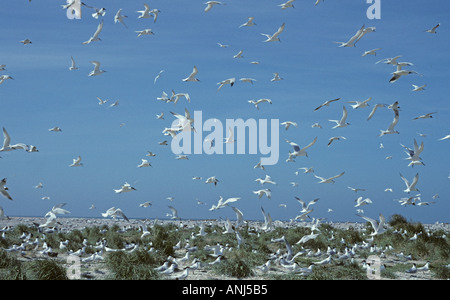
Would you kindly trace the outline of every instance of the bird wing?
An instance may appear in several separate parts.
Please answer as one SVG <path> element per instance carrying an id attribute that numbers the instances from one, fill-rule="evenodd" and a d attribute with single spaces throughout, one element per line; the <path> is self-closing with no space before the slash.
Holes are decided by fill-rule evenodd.
<path id="1" fill-rule="evenodd" d="M 285 139 L 287 143 L 288 143 L 293 147 L 296 152 L 300 151 L 300 149 L 299 145 L 286 139 Z"/>
<path id="2" fill-rule="evenodd" d="M 272 36 L 272 38 L 276 38 L 278 35 L 282 33 L 285 27 L 285 23 L 284 22 Z"/>
<path id="3" fill-rule="evenodd" d="M 357 40 L 361 35 L 362 34 L 365 27 L 365 25 L 363 25 L 355 34 L 355 35 L 350 38 L 347 43 L 348 44 L 350 44 Z"/>
<path id="4" fill-rule="evenodd" d="M 4 139 L 3 148 L 8 147 L 10 144 L 10 137 L 5 128 L 3 126 L 3 131 Z"/>
<path id="5" fill-rule="evenodd" d="M 417 173 L 414 177 L 412 182 L 411 185 L 411 189 L 413 189 L 418 182 L 419 178 L 419 173 Z"/>
<path id="6" fill-rule="evenodd" d="M 307 149 L 315 144 L 317 140 L 317 137 L 315 137 L 315 138 L 310 144 L 306 146 L 302 149 L 303 151 Z"/>
<path id="7" fill-rule="evenodd" d="M 378 226 L 379 226 L 377 221 L 373 219 L 366 216 L 360 215 L 357 216 L 361 217 L 372 224 L 371 225 L 375 231 L 376 229 L 377 231 Z M 380 215 L 381 217 L 381 214 Z"/>
<path id="8" fill-rule="evenodd" d="M 388 129 L 390 131 L 394 130 L 394 128 L 397 124 L 399 120 L 399 114 L 397 110 L 395 110 L 395 115 L 393 121 L 390 125 Z"/>
<path id="9" fill-rule="evenodd" d="M 348 114 L 347 110 L 345 106 L 343 106 L 343 112 L 342 119 L 341 117 L 340 123 L 344 123 L 346 119 Z"/>
<path id="10" fill-rule="evenodd" d="M 104 22 L 104 20 L 102 20 L 98 26 L 93 36 L 94 39 L 98 38 L 98 36 L 102 30 Z"/>
<path id="11" fill-rule="evenodd" d="M 3 189 L 0 191 L 2 195 L 10 200 L 14 200 L 12 198 L 6 190 Z"/>
<path id="12" fill-rule="evenodd" d="M 340 177 L 344 175 L 345 171 L 341 173 L 330 178 L 331 179 L 335 179 Z"/>

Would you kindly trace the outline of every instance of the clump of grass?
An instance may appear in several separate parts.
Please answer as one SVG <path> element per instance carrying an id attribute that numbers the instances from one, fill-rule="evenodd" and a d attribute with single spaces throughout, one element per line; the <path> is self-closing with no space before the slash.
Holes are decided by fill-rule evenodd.
<path id="1" fill-rule="evenodd" d="M 235 257 L 236 258 L 228 259 L 224 260 L 223 262 L 217 265 L 214 269 L 218 274 L 221 274 L 230 276 L 238 278 L 245 278 L 250 276 L 253 275 L 253 271 L 251 269 L 245 261 L 239 258 Z"/>
<path id="2" fill-rule="evenodd" d="M 355 263 L 341 263 L 334 265 L 323 265 L 314 267 L 311 274 L 306 278 L 312 280 L 363 280 L 367 279 L 366 272 L 361 266 Z"/>
<path id="3" fill-rule="evenodd" d="M 435 275 L 438 279 L 446 279 L 446 280 L 450 279 L 450 268 L 444 265 L 440 265 L 433 267 L 432 270 Z"/>
<path id="4" fill-rule="evenodd" d="M 27 269 L 28 279 L 35 280 L 68 280 L 67 273 L 66 269 L 58 263 L 52 260 L 37 260 L 31 262 L 27 264 Z"/>
<path id="5" fill-rule="evenodd" d="M 159 274 L 154 269 L 161 261 L 149 252 L 143 250 L 139 250 L 131 253 L 126 253 L 122 251 L 112 252 L 107 256 L 106 263 L 111 271 L 113 280 L 152 280 L 159 279 Z"/>
<path id="6" fill-rule="evenodd" d="M 13 257 L 9 256 L 7 252 L 1 249 L 0 250 L 0 280 L 26 280 L 26 274 L 20 261 Z"/>

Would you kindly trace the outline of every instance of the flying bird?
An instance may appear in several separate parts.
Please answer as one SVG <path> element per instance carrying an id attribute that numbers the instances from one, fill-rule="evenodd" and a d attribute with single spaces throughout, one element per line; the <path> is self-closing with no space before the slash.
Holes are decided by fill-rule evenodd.
<path id="1" fill-rule="evenodd" d="M 262 190 L 253 191 L 254 194 L 258 195 L 259 200 L 263 195 L 266 195 L 268 199 L 271 199 L 271 190 L 269 189 L 260 189 Z"/>
<path id="2" fill-rule="evenodd" d="M 129 184 L 130 183 L 125 182 L 120 189 L 114 189 L 115 193 L 120 194 L 118 193 L 130 192 L 136 190 L 136 189 Z"/>
<path id="3" fill-rule="evenodd" d="M 68 166 L 73 167 L 83 166 L 83 163 L 81 163 L 81 158 L 82 160 L 81 156 L 77 156 L 79 157 L 73 159 L 73 163 L 70 165 Z"/>
<path id="4" fill-rule="evenodd" d="M 193 69 L 192 73 L 187 77 L 183 79 L 182 80 L 182 81 L 187 82 L 196 82 L 200 81 L 200 80 L 196 78 L 196 76 L 198 72 L 198 70 L 196 66 L 194 66 Z"/>
<path id="5" fill-rule="evenodd" d="M 424 115 L 423 115 L 413 118 L 413 120 L 422 119 L 424 119 L 433 118 L 432 114 L 438 113 L 436 112 L 430 112 L 432 113 L 428 113 Z"/>
<path id="6" fill-rule="evenodd" d="M 306 146 L 302 148 L 297 144 L 286 139 L 285 139 L 287 143 L 288 143 L 293 147 L 294 151 L 292 153 L 289 151 L 290 156 L 304 156 L 308 157 L 306 150 L 315 144 L 317 140 L 317 137 L 315 137 L 315 138 L 311 143 Z"/>
<path id="7" fill-rule="evenodd" d="M 384 228 L 385 222 L 385 218 L 380 212 L 379 217 L 379 222 L 373 219 L 362 215 L 357 215 L 360 217 L 364 219 L 370 223 L 374 231 L 369 235 L 374 236 L 379 235 L 385 232 L 387 230 Z"/>
<path id="8" fill-rule="evenodd" d="M 4 178 L 0 181 L 0 193 L 6 198 L 10 200 L 14 200 L 13 199 L 10 195 L 9 196 L 8 189 L 5 185 L 6 185 L 6 180 L 8 179 Z"/>
<path id="9" fill-rule="evenodd" d="M 376 56 L 377 53 L 375 52 L 380 50 L 383 48 L 377 48 L 375 49 L 369 50 L 364 52 L 362 55 L 363 57 L 368 55 L 372 55 Z"/>
<path id="10" fill-rule="evenodd" d="M 280 38 L 278 37 L 283 31 L 285 27 L 285 23 L 283 23 L 274 34 L 270 35 L 271 34 L 266 34 L 262 33 L 260 34 L 266 36 L 267 39 L 262 42 L 269 42 L 280 41 Z"/>
<path id="11" fill-rule="evenodd" d="M 249 17 L 247 22 L 246 22 L 243 24 L 239 26 L 239 28 L 244 27 L 248 27 L 256 25 L 256 23 L 254 23 L 254 17 Z"/>
<path id="12" fill-rule="evenodd" d="M 138 16 L 139 20 L 141 18 L 149 18 L 151 17 L 150 12 L 150 8 L 145 2 L 144 4 L 144 10 L 138 11 L 136 12 L 140 13 L 140 16 Z"/>
<path id="13" fill-rule="evenodd" d="M 69 70 L 75 70 L 79 68 L 76 66 L 74 58 L 71 56 L 71 67 L 70 65 Z"/>
<path id="14" fill-rule="evenodd" d="M 97 61 L 91 61 L 92 64 L 94 64 L 94 69 L 87 75 L 90 76 L 96 76 L 101 74 L 107 71 L 104 70 L 102 70 L 101 71 L 100 66 L 101 63 Z"/>
<path id="15" fill-rule="evenodd" d="M 96 30 L 92 37 L 90 37 L 88 41 L 83 42 L 82 44 L 90 44 L 91 42 L 100 41 L 102 40 L 98 37 L 101 32 L 103 28 L 104 20 L 102 20 L 99 25 L 98 25 Z"/>
<path id="16" fill-rule="evenodd" d="M 334 179 L 336 179 L 344 175 L 345 172 L 343 172 L 339 174 L 332 177 L 328 178 L 321 177 L 314 174 L 313 175 L 317 178 L 321 180 L 317 183 L 335 183 Z"/>
<path id="17" fill-rule="evenodd" d="M 412 182 L 410 183 L 400 172 L 400 176 L 404 182 L 406 186 L 406 188 L 404 191 L 404 192 L 409 193 L 412 191 L 415 191 L 420 192 L 416 187 L 417 184 L 419 179 L 419 173 L 417 173 L 414 177 Z"/>
<path id="18" fill-rule="evenodd" d="M 13 151 L 11 150 L 23 149 L 28 152 L 29 146 L 23 143 L 19 143 L 12 145 L 10 145 L 11 138 L 5 128 L 3 126 L 3 130 L 4 140 L 2 148 L 0 148 L 0 152 Z"/>
<path id="19" fill-rule="evenodd" d="M 435 34 L 437 33 L 436 30 L 440 25 L 440 23 L 437 24 L 437 25 L 430 29 L 426 30 L 427 33 L 431 33 Z"/>
<path id="20" fill-rule="evenodd" d="M 335 98 L 337 99 L 328 100 L 326 101 L 322 104 L 314 109 L 314 111 L 316 111 L 325 106 L 328 106 L 333 102 L 340 100 L 342 98 Z"/>
<path id="21" fill-rule="evenodd" d="M 336 124 L 332 129 L 349 126 L 350 124 L 347 122 L 346 121 L 348 114 L 347 110 L 345 106 L 343 106 L 343 114 L 340 120 L 328 120 L 331 122 L 335 122 Z"/>
<path id="22" fill-rule="evenodd" d="M 207 5 L 205 9 L 204 10 L 205 12 L 209 12 L 213 7 L 213 6 L 217 5 L 221 5 L 222 3 L 218 1 L 208 1 L 203 4 Z"/>
<path id="23" fill-rule="evenodd" d="M 120 9 L 119 9 L 114 17 L 114 22 L 116 23 L 120 22 L 122 24 L 127 28 L 127 26 L 124 22 L 124 18 L 128 18 L 127 17 L 126 15 L 122 15 L 121 12 L 122 12 L 122 8 Z"/>

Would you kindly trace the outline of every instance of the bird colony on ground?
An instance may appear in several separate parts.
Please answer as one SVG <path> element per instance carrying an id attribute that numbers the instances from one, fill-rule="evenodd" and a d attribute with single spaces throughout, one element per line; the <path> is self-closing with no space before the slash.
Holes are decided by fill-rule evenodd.
<path id="1" fill-rule="evenodd" d="M 320 143 L 317 137 L 308 141 L 286 139 L 281 135 L 281 143 L 287 143 L 292 149 L 287 153 L 281 153 L 280 164 L 300 163 L 307 164 L 308 152 L 313 152 L 315 147 L 327 147 L 331 149 L 341 143 L 359 143 L 345 136 L 346 127 L 353 126 L 346 120 L 354 114 L 364 114 L 368 106 L 373 107 L 367 114 L 367 126 L 374 126 L 369 122 L 376 114 L 392 114 L 392 122 L 379 129 L 380 148 L 383 148 L 383 135 L 400 135 L 396 128 L 399 122 L 407 122 L 414 127 L 418 119 L 430 119 L 438 112 L 420 113 L 414 120 L 402 120 L 400 102 L 384 103 L 373 103 L 374 99 L 370 97 L 361 101 L 354 101 L 338 98 L 323 101 L 310 108 L 310 113 L 319 118 L 321 111 L 334 108 L 338 108 L 338 119 L 323 120 L 311 125 L 312 130 L 320 130 L 325 127 L 336 131 L 336 135 Z M 170 151 L 166 146 L 182 131 L 191 129 L 194 122 L 192 112 L 189 107 L 190 103 L 199 100 L 190 98 L 189 88 L 208 76 L 194 63 L 191 70 L 186 70 L 186 76 L 180 77 L 179 81 L 185 82 L 186 91 L 169 93 L 162 91 L 162 96 L 153 100 L 173 105 L 185 100 L 183 112 L 177 112 L 180 105 L 170 107 L 168 112 L 156 112 L 148 116 L 162 121 L 160 129 L 162 140 L 150 151 L 142 148 L 144 158 L 138 159 L 133 167 L 158 172 L 153 162 L 158 160 L 157 152 Z M 123 26 L 139 39 L 151 38 L 159 33 L 155 30 L 145 28 L 131 31 L 126 21 L 132 18 L 142 19 L 142 26 L 156 25 L 165 12 L 147 4 L 137 5 L 133 11 L 118 10 L 115 14 L 106 7 L 101 9 L 82 3 L 82 9 L 92 12 L 92 17 L 99 20 L 98 26 L 92 29 L 92 35 L 79 43 L 89 47 L 102 42 L 102 30 L 106 27 Z M 330 41 L 330 47 L 336 47 L 336 51 L 346 51 L 346 47 L 360 46 L 361 55 L 365 61 L 379 66 L 386 65 L 392 68 L 391 72 L 386 68 L 386 80 L 394 85 L 399 81 L 415 76 L 418 81 L 423 81 L 423 75 L 410 68 L 414 63 L 398 61 L 402 55 L 371 62 L 370 58 L 377 55 L 383 48 L 364 49 L 363 41 L 383 32 L 378 33 L 375 27 L 357 25 L 354 32 L 349 32 L 349 40 L 338 42 Z M 258 199 L 277 198 L 270 187 L 280 185 L 266 171 L 271 169 L 255 160 L 254 169 L 256 179 L 252 190 L 256 209 L 261 209 L 266 225 L 270 227 L 271 217 Z M 278 26 L 269 33 L 251 32 L 262 36 L 260 43 L 276 44 L 281 42 L 281 38 L 286 30 L 298 30 L 282 20 L 284 11 L 294 9 L 295 0 L 291 0 L 274 7 L 273 15 L 281 20 Z M 435 203 L 422 201 L 420 194 L 410 195 L 410 193 L 419 192 L 419 170 L 413 178 L 408 178 L 399 173 L 398 180 L 404 182 L 407 197 L 398 200 L 401 206 L 421 206 Z M 296 176 L 315 176 L 317 183 L 325 185 L 336 183 L 351 170 L 338 170 L 331 176 L 321 174 L 319 166 L 299 166 Z M 16 151 L 39 152 L 39 146 L 29 145 L 18 136 L 10 136 L 7 131 L 12 128 L 3 128 L 4 141 L 0 152 Z M 307 203 L 300 197 L 295 197 L 298 203 L 291 199 L 292 219 L 302 221 L 310 219 L 315 205 L 321 201 L 317 198 Z M 409 167 L 425 167 L 421 154 L 426 148 L 423 141 L 414 139 L 410 141 L 413 146 L 403 145 Z M 362 206 L 374 203 L 369 197 L 355 196 L 355 206 L 362 220 L 367 220 L 373 225 L 374 235 L 383 233 L 384 217 L 380 212 L 380 223 L 362 214 Z M 263 84 L 264 78 L 256 79 L 248 77 L 239 78 L 233 77 L 217 82 L 217 93 L 223 93 L 226 88 L 232 88 L 236 85 L 246 84 L 250 87 Z M 221 197 L 208 210 L 232 209 L 242 221 L 243 215 L 238 208 L 242 197 L 236 195 L 232 197 Z M 266 98 L 244 100 L 240 105 L 244 106 L 253 105 L 259 112 L 277 105 L 277 101 Z M 139 193 L 139 187 L 124 181 L 122 186 L 111 187 L 112 196 L 120 197 L 124 193 Z M 91 77 L 108 76 L 107 71 L 103 69 L 100 53 L 97 53 L 99 58 L 91 61 L 93 69 L 85 74 Z M 124 204 L 122 208 L 112 207 L 101 213 L 103 217 L 123 218 L 127 221 L 126 208 L 130 203 Z M 61 207 L 65 204 L 55 206 L 46 216 L 49 220 L 40 226 L 49 227 L 55 225 L 56 215 L 70 213 Z M 211 14 L 227 5 L 238 5 L 238 2 L 224 3 L 217 1 L 207 1 L 203 9 L 205 14 Z M 211 174 L 205 177 L 195 176 L 191 179 L 205 183 L 200 187 L 221 185 L 222 178 Z M 255 17 L 250 16 L 235 26 L 244 34 L 259 25 Z M 14 77 L 3 73 L 13 70 L 7 69 L 8 61 L 0 67 L 0 89 L 6 85 L 13 84 Z M 183 213 L 178 213 L 172 197 L 168 197 L 167 214 L 160 216 L 175 219 L 183 218 Z M 82 68 L 77 65 L 77 52 L 67 57 L 67 66 L 60 66 L 70 72 L 83 72 Z M 93 95 L 92 101 L 111 108 L 119 106 L 119 100 L 112 103 L 100 95 Z M 13 200 L 15 191 L 7 189 L 7 178 L 1 180 L 0 191 L 6 199 Z M 282 120 L 283 132 L 298 130 L 299 120 Z M 274 69 L 272 78 L 266 78 L 267 84 L 275 85 L 285 79 L 282 72 Z M 64 167 L 83 167 L 83 154 L 73 156 L 73 162 Z M 246 49 L 236 49 L 235 54 L 230 59 L 241 60 L 247 56 Z M 161 69 L 149 83 L 156 86 L 166 73 Z M 64 134 L 64 129 L 59 127 L 48 128 L 48 134 Z M 163 127 L 166 118 L 172 121 L 178 119 L 179 123 L 174 127 Z M 421 34 L 432 34 L 439 38 L 438 25 Z M 152 199 L 139 205 L 143 209 L 151 209 L 152 203 L 158 199 Z M 413 85 L 413 93 L 424 92 L 426 85 Z M 226 143 L 234 143 L 233 132 L 227 130 Z M 24 47 L 34 47 L 33 41 L 26 39 L 20 41 Z M 260 61 L 251 61 L 248 68 L 264 63 L 263 56 Z M 190 155 L 179 155 L 174 158 L 180 160 L 189 160 Z M 218 49 L 232 47 L 217 41 Z M 357 194 L 365 189 L 348 187 Z M 327 4 L 310 0 L 311 4 L 318 6 Z M 220 141 L 205 141 L 212 147 Z M 63 9 L 69 9 L 72 4 L 63 5 Z M 35 188 L 42 188 L 46 184 L 40 183 Z M 299 186 L 297 182 L 290 182 L 293 187 Z M 286 200 L 279 205 L 287 207 Z M 105 21 L 112 18 L 115 24 Z M 197 201 L 198 206 L 206 203 Z M 272 47 L 266 51 L 276 51 Z M 450 139 L 446 136 L 438 140 Z M 90 209 L 95 209 L 94 203 Z M 298 208 L 299 214 L 294 214 Z M 194 165 L 191 172 L 195 172 Z M 297 136 L 301 137 L 300 131 Z"/>

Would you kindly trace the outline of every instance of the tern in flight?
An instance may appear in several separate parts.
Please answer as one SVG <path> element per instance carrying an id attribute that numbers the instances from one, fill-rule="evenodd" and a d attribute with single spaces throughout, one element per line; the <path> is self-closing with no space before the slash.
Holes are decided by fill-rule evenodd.
<path id="1" fill-rule="evenodd" d="M 421 91 L 425 90 L 426 84 L 421 86 L 419 86 L 412 84 L 413 88 L 412 91 Z"/>
<path id="2" fill-rule="evenodd" d="M 385 232 L 386 230 L 384 229 L 385 219 L 385 218 L 380 212 L 379 219 L 381 221 L 377 222 L 377 221 L 373 219 L 362 215 L 357 215 L 360 217 L 364 219 L 370 223 L 374 231 L 369 235 L 373 236 L 381 234 Z"/>
<path id="3" fill-rule="evenodd" d="M 425 31 L 428 33 L 432 33 L 435 34 L 437 33 L 436 30 L 440 25 L 440 23 L 438 24 L 432 28 Z"/>
<path id="4" fill-rule="evenodd" d="M 333 129 L 342 127 L 346 127 L 346 126 L 350 125 L 347 121 L 346 123 L 347 115 L 348 115 L 347 110 L 345 106 L 343 106 L 343 114 L 341 119 L 339 120 L 329 120 L 330 122 L 334 122 L 337 124 L 333 127 L 332 127 Z"/>
<path id="5" fill-rule="evenodd" d="M 0 182 L 0 193 L 5 197 L 10 200 L 14 200 L 12 198 L 7 191 L 8 189 L 9 188 L 5 187 L 6 183 L 6 178 L 3 178 Z"/>
<path id="6" fill-rule="evenodd" d="M 394 118 L 392 122 L 388 128 L 387 130 L 380 130 L 381 132 L 379 136 L 383 136 L 387 134 L 399 134 L 399 132 L 395 130 L 394 129 L 397 124 L 398 124 L 399 118 L 399 114 L 398 109 L 395 109 L 394 107 Z"/>
<path id="7" fill-rule="evenodd" d="M 243 27 L 247 27 L 256 25 L 256 23 L 254 23 L 254 17 L 249 17 L 247 22 L 246 22 L 243 24 L 239 26 L 239 28 Z"/>
<path id="8" fill-rule="evenodd" d="M 436 112 L 430 112 L 432 113 L 428 113 L 424 115 L 423 115 L 413 118 L 413 120 L 422 119 L 424 119 L 433 118 L 432 114 L 438 113 Z"/>
<path id="9" fill-rule="evenodd" d="M 317 183 L 335 183 L 334 179 L 336 179 L 344 175 L 345 172 L 343 172 L 339 174 L 332 177 L 328 178 L 321 177 L 314 174 L 313 175 L 317 178 L 321 180 Z"/>
<path id="10" fill-rule="evenodd" d="M 207 5 L 205 9 L 204 10 L 205 12 L 209 12 L 213 7 L 213 6 L 217 5 L 221 5 L 222 3 L 218 1 L 206 1 L 208 2 L 203 3 Z"/>
<path id="11" fill-rule="evenodd" d="M 321 108 L 325 106 L 329 106 L 330 104 L 331 103 L 339 100 L 342 98 L 335 98 L 337 99 L 328 100 L 326 101 L 322 104 L 314 109 L 314 111 L 316 111 Z"/>
<path id="12" fill-rule="evenodd" d="M 18 143 L 13 145 L 10 145 L 11 138 L 5 128 L 3 126 L 3 131 L 4 139 L 3 146 L 4 147 L 0 148 L 0 152 L 13 151 L 11 150 L 23 149 L 27 152 L 29 148 L 26 144 L 22 143 Z"/>
<path id="13" fill-rule="evenodd" d="M 120 217 L 127 221 L 130 221 L 120 208 L 111 207 L 111 208 L 106 211 L 105 213 L 101 213 L 102 216 L 105 217 L 111 217 L 115 219 L 116 217 Z"/>
<path id="14" fill-rule="evenodd" d="M 116 23 L 120 22 L 121 23 L 127 28 L 127 26 L 124 22 L 124 18 L 128 18 L 127 17 L 126 15 L 122 15 L 121 13 L 122 9 L 119 9 L 114 17 L 114 22 Z"/>
<path id="15" fill-rule="evenodd" d="M 421 192 L 416 188 L 417 182 L 418 184 L 419 175 L 418 173 L 414 176 L 413 181 L 410 183 L 400 172 L 400 176 L 404 182 L 406 186 L 406 188 L 404 191 L 404 192 L 409 193 L 412 191 L 414 191 Z"/>
<path id="16" fill-rule="evenodd" d="M 197 75 L 198 71 L 197 67 L 195 66 L 194 65 L 192 73 L 186 78 L 182 79 L 182 81 L 187 82 L 196 82 L 201 81 L 195 77 Z"/>
<path id="17" fill-rule="evenodd" d="M 129 184 L 130 183 L 125 182 L 120 189 L 114 189 L 115 193 L 120 194 L 118 193 L 130 192 L 134 190 L 137 190 Z"/>
<path id="18" fill-rule="evenodd" d="M 346 42 L 334 42 L 341 45 L 338 46 L 341 47 L 354 47 L 356 46 L 356 42 L 359 41 L 360 37 L 362 37 L 364 29 L 365 29 L 365 25 L 364 25 Z"/>
<path id="19" fill-rule="evenodd" d="M 144 7 L 145 9 L 141 11 L 136 11 L 141 14 L 137 17 L 140 18 L 149 18 L 151 17 L 150 12 L 150 7 L 145 3 L 144 2 Z"/>
<path id="20" fill-rule="evenodd" d="M 267 42 L 280 41 L 280 38 L 278 37 L 283 31 L 285 27 L 285 23 L 283 23 L 274 34 L 270 35 L 271 34 L 266 34 L 262 33 L 260 34 L 266 36 L 267 39 L 262 42 Z"/>
<path id="21" fill-rule="evenodd" d="M 70 165 L 68 166 L 73 167 L 83 166 L 83 163 L 81 163 L 81 156 L 77 156 L 79 157 L 73 159 L 73 163 Z"/>
<path id="22" fill-rule="evenodd" d="M 98 37 L 103 28 L 104 21 L 102 20 L 98 26 L 94 34 L 89 40 L 82 43 L 83 44 L 90 44 L 91 42 L 100 41 L 102 40 Z"/>
<path id="23" fill-rule="evenodd" d="M 71 55 L 71 67 L 70 65 L 69 70 L 74 70 L 78 69 L 78 68 L 75 63 L 74 59 Z"/>
<path id="24" fill-rule="evenodd" d="M 351 105 L 353 109 L 355 109 L 367 107 L 369 106 L 368 102 L 373 99 L 371 98 L 373 97 L 369 97 L 369 98 L 363 101 L 347 101 L 347 103 L 355 103 Z"/>
<path id="25" fill-rule="evenodd" d="M 91 61 L 92 64 L 94 64 L 94 70 L 93 70 L 87 75 L 90 76 L 96 76 L 101 74 L 107 71 L 103 70 L 101 70 L 100 67 L 100 62 L 96 61 Z"/>
<path id="26" fill-rule="evenodd" d="M 378 48 L 370 50 L 364 52 L 362 55 L 363 57 L 368 55 L 372 55 L 376 56 L 376 51 L 378 51 L 382 49 L 383 48 Z"/>
<path id="27" fill-rule="evenodd" d="M 294 149 L 294 152 L 290 153 L 292 152 L 289 151 L 290 156 L 304 156 L 308 157 L 306 150 L 315 144 L 317 140 L 317 137 L 315 137 L 315 139 L 308 145 L 301 149 L 299 145 L 288 140 L 285 141 L 290 144 Z"/>

